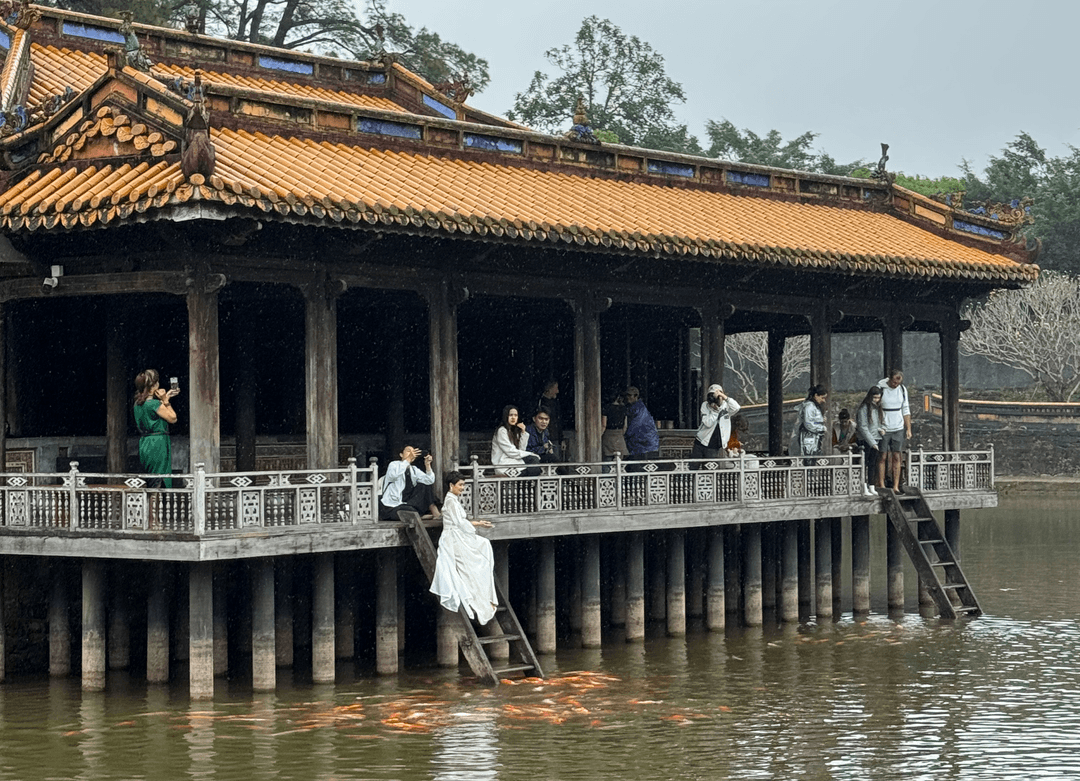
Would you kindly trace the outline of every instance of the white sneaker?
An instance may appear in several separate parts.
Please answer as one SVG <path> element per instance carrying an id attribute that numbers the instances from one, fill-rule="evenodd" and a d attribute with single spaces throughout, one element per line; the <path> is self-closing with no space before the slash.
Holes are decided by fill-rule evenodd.
<path id="1" fill-rule="evenodd" d="M 871 497 L 875 497 L 878 495 L 876 489 L 868 484 L 864 484 L 864 496 Z"/>

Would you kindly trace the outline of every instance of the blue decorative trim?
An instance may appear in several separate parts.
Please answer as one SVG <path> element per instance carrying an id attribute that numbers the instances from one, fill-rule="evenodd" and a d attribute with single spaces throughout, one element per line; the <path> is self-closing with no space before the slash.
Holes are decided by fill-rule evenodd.
<path id="1" fill-rule="evenodd" d="M 523 142 L 515 140 L 476 134 L 466 133 L 464 139 L 465 146 L 484 150 L 519 154 L 523 154 Z"/>
<path id="2" fill-rule="evenodd" d="M 0 48 L 6 49 L 10 49 L 11 41 L 10 36 L 4 31 L 0 30 Z"/>
<path id="3" fill-rule="evenodd" d="M 692 178 L 695 172 L 693 166 L 684 165 L 662 161 L 649 160 L 647 164 L 647 169 L 649 173 L 664 175 L 672 175 Z"/>
<path id="4" fill-rule="evenodd" d="M 367 118 L 358 119 L 357 128 L 359 132 L 399 137 L 417 140 L 422 139 L 422 130 L 420 126 Z"/>
<path id="5" fill-rule="evenodd" d="M 68 22 L 64 21 L 62 25 L 62 33 L 67 35 L 115 43 L 125 43 L 126 39 L 124 34 L 118 30 Z"/>
<path id="6" fill-rule="evenodd" d="M 369 84 L 385 84 L 387 80 L 386 74 L 381 72 L 377 72 L 373 73 L 369 73 L 367 80 Z"/>
<path id="7" fill-rule="evenodd" d="M 258 58 L 258 66 L 269 69 L 283 71 L 305 75 L 312 75 L 314 72 L 314 67 L 312 63 L 301 62 L 297 61 L 280 59 L 264 55 L 260 55 Z"/>
<path id="8" fill-rule="evenodd" d="M 457 114 L 453 109 L 438 101 L 426 94 L 423 94 L 423 103 L 443 116 L 452 120 L 457 120 Z"/>
<path id="9" fill-rule="evenodd" d="M 732 183 L 758 187 L 771 187 L 771 177 L 767 175 L 727 170 L 726 174 L 727 182 Z"/>
<path id="10" fill-rule="evenodd" d="M 1009 233 L 996 230 L 957 219 L 954 218 L 953 225 L 955 229 L 978 235 L 1004 240 L 1009 237 Z"/>

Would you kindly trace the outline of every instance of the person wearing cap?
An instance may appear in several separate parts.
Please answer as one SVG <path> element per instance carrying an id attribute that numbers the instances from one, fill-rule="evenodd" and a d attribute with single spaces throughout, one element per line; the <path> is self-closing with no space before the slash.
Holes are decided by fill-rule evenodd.
<path id="1" fill-rule="evenodd" d="M 725 394 L 721 385 L 714 384 L 709 386 L 706 397 L 700 408 L 701 422 L 694 441 L 691 455 L 692 459 L 719 458 L 727 446 L 731 433 L 731 418 L 740 411 L 740 406 L 736 401 Z"/>
<path id="2" fill-rule="evenodd" d="M 856 426 L 847 408 L 839 410 L 838 419 L 832 426 L 832 441 L 834 452 L 846 454 L 851 452 L 852 448 L 856 443 Z"/>

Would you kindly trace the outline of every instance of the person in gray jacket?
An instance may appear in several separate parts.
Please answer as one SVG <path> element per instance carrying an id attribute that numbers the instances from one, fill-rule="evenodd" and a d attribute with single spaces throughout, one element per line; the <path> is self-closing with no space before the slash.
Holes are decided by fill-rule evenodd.
<path id="1" fill-rule="evenodd" d="M 882 487 L 884 483 L 884 461 L 881 457 L 880 442 L 884 434 L 883 412 L 881 407 L 882 389 L 875 385 L 869 389 L 856 411 L 856 420 L 857 436 L 863 448 L 866 470 L 867 494 L 872 494 L 871 485 Z"/>

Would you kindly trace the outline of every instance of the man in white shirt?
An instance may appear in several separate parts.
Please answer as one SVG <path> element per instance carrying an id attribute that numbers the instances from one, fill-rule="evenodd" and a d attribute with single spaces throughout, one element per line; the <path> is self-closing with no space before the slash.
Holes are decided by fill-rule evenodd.
<path id="1" fill-rule="evenodd" d="M 881 404 L 884 415 L 883 422 L 885 433 L 878 446 L 882 455 L 879 461 L 878 485 L 884 485 L 886 461 L 890 464 L 894 492 L 900 493 L 902 455 L 907 443 L 912 435 L 910 410 L 907 391 L 903 383 L 903 373 L 897 369 L 891 369 L 888 377 L 879 381 L 878 386 L 882 388 Z"/>
<path id="2" fill-rule="evenodd" d="M 432 488 L 435 481 L 431 466 L 432 458 L 430 453 L 423 457 L 424 470 L 420 469 L 412 463 L 422 454 L 419 449 L 406 445 L 400 453 L 400 459 L 390 464 L 383 479 L 383 489 L 380 497 L 379 516 L 380 520 L 398 520 L 397 510 L 414 509 L 426 519 L 442 517 L 436 504 Z"/>

